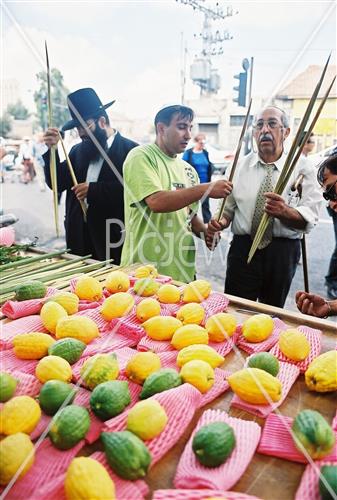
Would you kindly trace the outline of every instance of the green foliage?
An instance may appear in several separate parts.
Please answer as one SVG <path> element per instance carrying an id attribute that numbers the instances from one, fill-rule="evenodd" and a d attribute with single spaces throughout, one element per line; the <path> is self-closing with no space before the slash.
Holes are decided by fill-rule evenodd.
<path id="1" fill-rule="evenodd" d="M 59 70 L 55 68 L 51 68 L 51 93 L 52 115 L 52 126 L 60 128 L 70 117 L 67 105 L 66 98 L 70 91 L 65 86 L 63 80 L 63 76 Z M 36 112 L 39 124 L 45 130 L 48 126 L 48 109 L 47 86 L 47 75 L 46 71 L 41 71 L 36 75 L 40 89 L 34 92 L 34 99 L 36 106 Z"/>
<path id="2" fill-rule="evenodd" d="M 8 104 L 6 112 L 10 115 L 15 119 L 20 120 L 24 120 L 28 118 L 29 118 L 30 114 L 28 109 L 24 106 L 21 100 L 18 100 L 16 103 L 12 104 Z"/>
<path id="3" fill-rule="evenodd" d="M 12 126 L 11 125 L 11 117 L 8 113 L 4 113 L 1 117 L 0 122 L 0 136 L 6 138 L 11 130 Z"/>

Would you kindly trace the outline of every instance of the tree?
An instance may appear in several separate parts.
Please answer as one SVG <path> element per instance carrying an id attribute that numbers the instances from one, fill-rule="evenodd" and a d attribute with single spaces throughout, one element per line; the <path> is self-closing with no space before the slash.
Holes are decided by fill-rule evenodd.
<path id="1" fill-rule="evenodd" d="M 11 126 L 11 117 L 8 113 L 4 113 L 1 118 L 0 121 L 1 122 L 0 129 L 0 136 L 6 138 L 8 135 L 12 127 Z"/>
<path id="2" fill-rule="evenodd" d="M 67 88 L 64 85 L 63 80 L 63 76 L 59 70 L 55 68 L 51 68 L 51 92 L 52 114 L 52 126 L 59 128 L 69 119 L 69 113 L 66 101 L 66 97 L 69 92 Z M 36 75 L 39 85 L 39 89 L 34 92 L 34 99 L 36 106 L 37 116 L 39 123 L 43 129 L 47 128 L 48 124 L 47 74 L 45 71 L 41 71 Z"/>
<path id="3" fill-rule="evenodd" d="M 30 115 L 30 114 L 28 110 L 23 104 L 21 100 L 18 100 L 16 103 L 12 104 L 8 104 L 6 112 L 10 115 L 15 119 L 19 120 L 23 120 L 27 119 Z"/>

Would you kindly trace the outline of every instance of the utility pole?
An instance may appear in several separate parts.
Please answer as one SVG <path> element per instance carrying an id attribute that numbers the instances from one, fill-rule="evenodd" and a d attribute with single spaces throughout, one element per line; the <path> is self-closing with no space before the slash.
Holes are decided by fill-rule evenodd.
<path id="1" fill-rule="evenodd" d="M 185 100 L 185 95 L 186 75 L 186 67 L 187 51 L 187 47 L 185 43 L 184 42 L 184 34 L 185 33 L 181 32 L 181 104 L 184 104 Z"/>

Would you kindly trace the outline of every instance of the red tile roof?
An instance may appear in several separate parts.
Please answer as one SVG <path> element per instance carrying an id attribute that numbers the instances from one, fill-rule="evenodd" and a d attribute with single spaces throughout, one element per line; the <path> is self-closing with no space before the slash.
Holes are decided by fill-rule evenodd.
<path id="1" fill-rule="evenodd" d="M 276 97 L 279 99 L 287 99 L 310 98 L 317 82 L 319 80 L 323 67 L 316 65 L 310 65 L 306 70 L 295 77 L 291 82 L 278 92 Z M 336 75 L 336 65 L 331 65 L 327 70 L 319 95 L 319 97 L 323 97 L 334 76 Z M 329 97 L 337 97 L 337 84 L 336 81 L 330 92 Z"/>

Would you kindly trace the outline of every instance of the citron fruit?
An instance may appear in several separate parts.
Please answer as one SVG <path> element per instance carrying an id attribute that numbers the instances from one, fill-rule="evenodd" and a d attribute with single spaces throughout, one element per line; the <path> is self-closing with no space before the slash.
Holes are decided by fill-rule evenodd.
<path id="1" fill-rule="evenodd" d="M 43 325 L 49 332 L 55 334 L 57 324 L 60 319 L 68 316 L 66 310 L 59 304 L 55 302 L 46 302 L 42 307 L 40 313 L 40 318 Z"/>
<path id="2" fill-rule="evenodd" d="M 158 300 L 163 303 L 170 304 L 177 303 L 180 301 L 181 295 L 180 291 L 175 285 L 169 284 L 163 284 L 159 289 L 157 293 Z"/>
<path id="3" fill-rule="evenodd" d="M 14 354 L 20 359 L 40 359 L 48 354 L 48 349 L 55 343 L 55 339 L 51 335 L 38 332 L 31 332 L 17 335 L 13 340 Z"/>
<path id="4" fill-rule="evenodd" d="M 103 295 L 103 287 L 101 283 L 95 278 L 90 276 L 83 276 L 78 279 L 75 286 L 75 293 L 79 298 L 79 299 L 91 301 L 97 301 L 101 299 Z"/>
<path id="5" fill-rule="evenodd" d="M 294 361 L 302 361 L 309 355 L 310 351 L 310 344 L 307 339 L 305 335 L 296 329 L 288 329 L 280 333 L 279 342 L 279 347 L 281 351 L 285 356 Z"/>
<path id="6" fill-rule="evenodd" d="M 105 283 L 105 287 L 109 292 L 113 293 L 122 292 L 126 292 L 129 290 L 130 286 L 130 281 L 128 276 L 125 272 L 121 271 L 112 271 L 107 277 Z"/>
<path id="7" fill-rule="evenodd" d="M 205 317 L 205 311 L 203 307 L 198 303 L 188 303 L 181 307 L 176 314 L 177 319 L 179 319 L 184 324 L 195 324 L 200 325 Z"/>
<path id="8" fill-rule="evenodd" d="M 160 284 L 153 279 L 151 278 L 141 278 L 143 279 L 138 279 L 135 283 L 133 289 L 136 294 L 140 296 L 147 297 L 148 297 L 155 295 L 158 291 L 160 286 Z"/>
<path id="9" fill-rule="evenodd" d="M 118 292 L 107 298 L 103 303 L 100 309 L 100 312 L 103 318 L 107 321 L 127 315 L 132 309 L 134 305 L 134 299 L 130 293 L 124 292 Z"/>
<path id="10" fill-rule="evenodd" d="M 158 272 L 155 266 L 154 266 L 150 264 L 146 264 L 148 265 L 141 266 L 136 269 L 134 273 L 134 275 L 137 279 L 149 277 L 154 278 L 158 277 Z"/>
<path id="11" fill-rule="evenodd" d="M 127 429 L 135 434 L 143 440 L 151 439 L 159 435 L 164 429 L 167 423 L 168 419 L 167 415 L 164 409 L 157 400 L 148 400 L 139 402 L 134 405 L 129 412 L 127 418 Z"/>
<path id="12" fill-rule="evenodd" d="M 205 327 L 208 332 L 209 337 L 209 341 L 214 342 L 222 342 L 226 340 L 234 334 L 237 326 L 237 322 L 235 318 L 232 314 L 226 313 L 218 313 L 211 316 L 206 322 Z"/>
<path id="13" fill-rule="evenodd" d="M 273 355 L 267 352 L 259 352 L 252 355 L 248 358 L 248 367 L 261 369 L 269 373 L 274 376 L 277 376 L 280 367 L 278 359 Z"/>
<path id="14" fill-rule="evenodd" d="M 193 344 L 208 344 L 208 334 L 206 330 L 200 326 L 196 325 L 189 324 L 180 327 L 174 333 L 172 338 L 171 343 L 174 348 L 178 350 Z"/>
<path id="15" fill-rule="evenodd" d="M 213 369 L 219 366 L 224 362 L 224 357 L 220 355 L 211 347 L 207 345 L 201 344 L 195 344 L 186 347 L 179 351 L 176 362 L 177 366 L 180 367 L 192 360 L 202 360 L 208 362 Z"/>
<path id="16" fill-rule="evenodd" d="M 55 302 L 62 306 L 66 311 L 69 315 L 71 315 L 77 313 L 79 308 L 79 298 L 76 294 L 69 292 L 62 292 L 54 295 L 47 299 L 46 298 L 46 302 L 51 302 L 49 301 Z"/>
<path id="17" fill-rule="evenodd" d="M 73 338 L 88 344 L 94 339 L 100 335 L 97 325 L 92 319 L 85 316 L 79 316 L 74 316 L 68 317 L 60 320 L 57 325 L 55 334 L 56 338 L 60 339 L 65 338 Z"/>
<path id="18" fill-rule="evenodd" d="M 261 342 L 267 339 L 272 333 L 274 328 L 274 324 L 272 319 L 270 315 L 264 314 L 256 314 L 244 321 L 242 328 L 242 333 L 245 339 L 249 342 L 256 343 Z"/>
<path id="19" fill-rule="evenodd" d="M 67 470 L 64 485 L 65 495 L 67 500 L 113 500 L 116 498 L 115 493 L 115 485 L 109 474 L 103 465 L 96 460 L 89 457 L 79 457 L 72 460 Z"/>
<path id="20" fill-rule="evenodd" d="M 127 364 L 125 370 L 126 376 L 132 381 L 141 385 L 149 375 L 155 372 L 161 368 L 161 361 L 159 357 L 156 353 L 150 352 L 140 352 L 131 358 Z"/>
<path id="21" fill-rule="evenodd" d="M 142 324 L 143 327 L 149 337 L 155 340 L 171 340 L 174 333 L 182 324 L 179 320 L 171 316 L 156 316 L 149 319 Z"/>
<path id="22" fill-rule="evenodd" d="M 269 400 L 276 402 L 281 399 L 282 385 L 280 381 L 269 373 L 258 368 L 245 368 L 235 372 L 227 378 L 227 380 L 233 392 L 244 401 L 253 404 L 268 404 Z"/>
<path id="23" fill-rule="evenodd" d="M 210 364 L 205 361 L 201 360 L 192 360 L 184 364 L 182 368 L 181 367 L 180 375 L 184 383 L 189 383 L 198 389 L 202 393 L 206 393 L 213 385 L 215 381 L 215 376 L 214 371 Z"/>
<path id="24" fill-rule="evenodd" d="M 18 381 L 10 374 L 5 372 L 0 372 L 0 402 L 5 402 L 9 400 L 14 395 Z"/>
<path id="25" fill-rule="evenodd" d="M 7 485 L 16 474 L 19 469 L 23 466 L 23 467 L 17 479 L 22 478 L 29 470 L 34 463 L 35 453 L 34 446 L 27 434 L 20 432 L 7 437 L 0 442 L 0 461 L 1 465 L 0 470 L 0 485 Z"/>
<path id="26" fill-rule="evenodd" d="M 151 298 L 144 298 L 136 307 L 136 315 L 138 319 L 142 323 L 146 321 L 150 318 L 160 315 L 161 309 L 159 302 L 155 299 Z"/>
<path id="27" fill-rule="evenodd" d="M 183 297 L 183 302 L 187 303 L 194 302 L 200 303 L 204 300 L 210 295 L 211 291 L 211 286 L 209 282 L 205 280 L 196 280 L 184 286 Z"/>
<path id="28" fill-rule="evenodd" d="M 50 355 L 41 359 L 38 363 L 36 367 L 35 372 L 36 376 L 40 382 L 44 383 L 50 380 L 60 380 L 65 382 L 69 382 L 72 378 L 72 370 L 70 364 L 64 359 L 58 356 Z"/>
<path id="29" fill-rule="evenodd" d="M 41 410 L 39 404 L 32 397 L 26 396 L 16 396 L 4 404 L 0 412 L 0 434 L 10 435 L 11 434 L 15 434 L 19 432 L 30 434 L 35 428 L 41 417 Z"/>
<path id="30" fill-rule="evenodd" d="M 104 382 L 108 382 L 117 378 L 119 374 L 119 367 L 117 358 L 115 353 L 112 352 L 107 354 L 97 354 L 87 359 L 83 365 L 80 372 L 81 377 L 84 381 L 87 386 L 92 390 L 98 385 Z"/>

